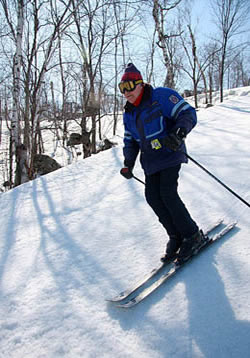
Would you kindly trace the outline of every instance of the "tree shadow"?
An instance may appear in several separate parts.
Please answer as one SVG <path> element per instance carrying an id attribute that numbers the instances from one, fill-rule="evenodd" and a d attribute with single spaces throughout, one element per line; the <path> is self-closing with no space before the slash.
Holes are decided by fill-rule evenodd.
<path id="1" fill-rule="evenodd" d="M 8 263 L 9 257 L 13 248 L 15 244 L 16 238 L 17 211 L 19 203 L 19 197 L 20 191 L 16 188 L 14 188 L 11 192 L 11 193 L 0 199 L 5 200 L 6 200 L 7 204 L 9 208 L 9 215 L 6 219 L 4 243 L 1 250 L 0 265 L 0 287 L 2 286 L 2 282 L 5 270 L 6 270 L 6 266 Z M 0 292 L 2 292 L 1 288 Z"/>
<path id="2" fill-rule="evenodd" d="M 40 237 L 40 246 L 37 251 L 37 257 L 33 258 L 35 262 L 39 257 L 41 253 L 45 263 L 55 282 L 62 297 L 65 299 L 67 292 L 70 288 L 79 288 L 84 289 L 84 287 L 91 283 L 94 275 L 93 271 L 102 273 L 102 279 L 109 276 L 108 273 L 95 256 L 90 254 L 75 238 L 75 233 L 70 232 L 71 227 L 64 221 L 76 211 L 82 212 L 82 208 L 77 206 L 67 207 L 57 209 L 52 194 L 49 189 L 46 180 L 42 176 L 39 180 L 43 195 L 47 204 L 47 208 L 40 204 L 36 179 L 33 183 L 33 194 L 32 192 L 33 203 L 37 217 L 37 221 L 39 225 L 41 234 Z M 87 228 L 88 236 L 96 237 L 95 228 Z M 83 229 L 82 236 L 82 242 L 87 239 L 86 234 Z M 88 217 L 91 213 L 91 210 L 89 214 L 84 213 L 84 220 L 88 221 Z M 60 257 L 51 253 L 55 250 L 60 253 Z M 85 265 L 88 261 L 88 268 L 87 273 Z M 91 222 L 91 217 L 89 219 Z"/>

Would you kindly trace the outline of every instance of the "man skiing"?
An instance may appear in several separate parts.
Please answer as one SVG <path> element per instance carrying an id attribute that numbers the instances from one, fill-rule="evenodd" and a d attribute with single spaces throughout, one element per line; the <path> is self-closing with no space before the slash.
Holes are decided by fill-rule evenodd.
<path id="1" fill-rule="evenodd" d="M 145 194 L 146 200 L 153 210 L 166 230 L 169 237 L 165 254 L 161 259 L 164 263 L 177 257 L 180 262 L 187 259 L 205 243 L 206 239 L 196 223 L 192 218 L 180 197 L 177 190 L 179 173 L 182 163 L 187 162 L 185 144 L 183 140 L 196 124 L 197 120 L 195 109 L 188 104 L 177 92 L 169 88 L 160 87 L 155 89 L 150 85 L 144 83 L 141 73 L 133 64 L 129 62 L 119 84 L 119 89 L 127 100 L 123 117 L 125 131 L 123 152 L 124 156 L 124 166 L 120 172 L 125 178 L 129 179 L 133 177 L 133 168 L 138 154 L 140 151 L 140 161 L 145 174 Z"/>

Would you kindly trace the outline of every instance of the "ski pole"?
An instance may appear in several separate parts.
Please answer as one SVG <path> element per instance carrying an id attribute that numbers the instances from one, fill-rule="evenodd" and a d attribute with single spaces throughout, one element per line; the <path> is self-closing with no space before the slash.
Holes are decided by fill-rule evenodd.
<path id="1" fill-rule="evenodd" d="M 193 162 L 203 170 L 214 179 L 230 192 L 232 194 L 238 198 L 240 200 L 246 205 L 249 207 L 250 207 L 250 204 L 235 192 L 225 184 L 213 174 L 189 155 L 186 153 L 184 153 L 188 159 L 189 159 Z"/>
<path id="2" fill-rule="evenodd" d="M 144 182 L 135 176 L 133 175 L 132 177 L 136 180 L 145 185 L 145 182 Z"/>

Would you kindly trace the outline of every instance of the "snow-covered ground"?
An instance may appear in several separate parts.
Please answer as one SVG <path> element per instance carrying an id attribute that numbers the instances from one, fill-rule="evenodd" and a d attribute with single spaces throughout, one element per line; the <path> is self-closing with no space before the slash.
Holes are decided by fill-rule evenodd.
<path id="1" fill-rule="evenodd" d="M 129 310 L 121 310 L 104 300 L 128 287 L 157 265 L 166 245 L 166 234 L 144 199 L 144 186 L 134 180 L 126 180 L 118 174 L 123 162 L 121 140 L 118 135 L 119 146 L 68 166 L 0 195 L 0 358 L 55 358 L 59 357 L 114 358 L 142 358 L 250 357 L 250 234 L 249 219 L 250 209 L 194 164 L 190 162 L 182 168 L 179 187 L 181 195 L 196 221 L 204 228 L 218 218 L 224 217 L 226 221 L 238 220 L 238 225 L 234 232 L 195 259 L 172 279 L 139 305 Z M 250 86 L 230 92 L 223 104 L 217 103 L 213 108 L 198 110 L 199 123 L 187 139 L 189 154 L 250 203 Z M 134 174 L 143 179 L 142 171 L 138 163 Z M 120 123 L 119 134 L 123 131 Z"/>

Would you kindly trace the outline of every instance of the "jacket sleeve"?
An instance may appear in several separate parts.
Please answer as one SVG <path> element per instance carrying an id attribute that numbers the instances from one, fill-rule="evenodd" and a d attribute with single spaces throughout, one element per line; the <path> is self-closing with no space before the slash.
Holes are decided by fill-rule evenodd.
<path id="1" fill-rule="evenodd" d="M 125 132 L 124 135 L 124 145 L 123 149 L 124 159 L 124 165 L 128 167 L 133 167 L 135 163 L 139 150 L 139 145 L 136 141 L 132 136 L 131 132 L 127 129 L 127 126 L 125 122 L 124 123 Z"/>
<path id="2" fill-rule="evenodd" d="M 186 129 L 188 134 L 192 129 L 193 129 L 197 122 L 197 118 L 195 109 L 189 105 L 189 107 L 185 110 L 179 112 L 175 119 L 175 124 L 174 129 L 180 128 L 182 127 Z"/>
<path id="3" fill-rule="evenodd" d="M 193 128 L 197 122 L 196 110 L 187 102 L 185 100 L 180 94 L 173 90 L 165 87 L 161 93 L 160 99 L 164 116 L 168 118 L 171 122 L 171 129 L 174 130 L 181 127 L 185 128 L 188 134 Z"/>

